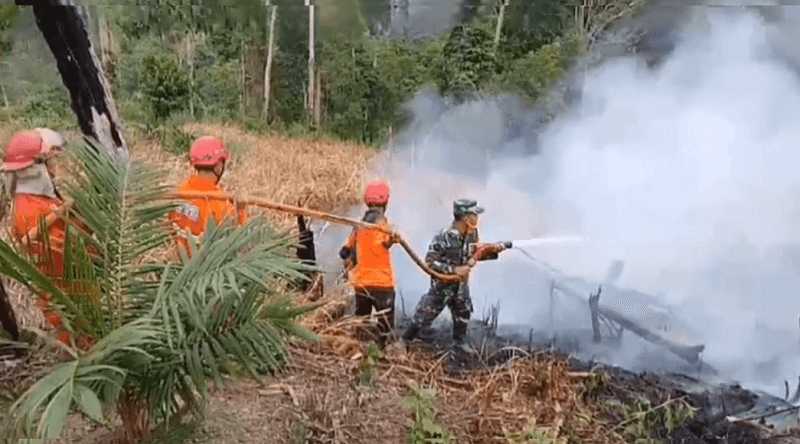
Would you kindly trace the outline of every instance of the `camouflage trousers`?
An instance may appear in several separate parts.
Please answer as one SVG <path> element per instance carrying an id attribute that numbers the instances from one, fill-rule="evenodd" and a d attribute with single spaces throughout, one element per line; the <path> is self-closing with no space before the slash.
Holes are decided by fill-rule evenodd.
<path id="1" fill-rule="evenodd" d="M 463 340 L 466 334 L 468 324 L 473 308 L 468 286 L 461 284 L 449 285 L 432 285 L 430 289 L 421 299 L 417 305 L 413 319 L 413 325 L 415 329 L 429 327 L 446 305 L 449 309 L 453 319 L 453 338 L 457 341 Z"/>

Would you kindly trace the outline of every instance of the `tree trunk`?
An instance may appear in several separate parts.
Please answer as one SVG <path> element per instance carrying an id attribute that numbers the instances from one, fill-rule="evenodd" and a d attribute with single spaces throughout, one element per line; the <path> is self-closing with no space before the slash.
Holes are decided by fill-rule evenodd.
<path id="1" fill-rule="evenodd" d="M 10 298 L 5 289 L 2 278 L 0 278 L 0 324 L 2 324 L 3 329 L 6 330 L 14 341 L 18 341 L 20 334 L 14 311 L 10 302 Z"/>
<path id="2" fill-rule="evenodd" d="M 321 73 L 318 71 L 316 71 L 314 93 L 315 91 L 314 110 L 314 123 L 317 128 L 321 128 L 321 112 L 322 108 L 321 104 L 322 100 L 321 89 Z"/>
<path id="3" fill-rule="evenodd" d="M 193 59 L 194 31 L 190 30 L 187 34 L 186 38 L 186 42 L 187 62 L 189 69 L 189 107 L 190 114 L 193 119 L 195 115 L 194 110 L 194 68 Z"/>
<path id="4" fill-rule="evenodd" d="M 7 108 L 10 106 L 9 105 L 7 97 L 3 83 L 0 80 L 0 93 L 2 93 L 3 101 L 5 107 Z"/>
<path id="5" fill-rule="evenodd" d="M 264 98 L 265 102 L 264 107 L 264 121 L 269 122 L 270 87 L 270 78 L 274 47 L 274 27 L 276 19 L 277 10 L 277 6 L 272 6 L 272 12 L 269 31 L 268 51 L 267 62 L 265 70 L 265 83 Z"/>
<path id="6" fill-rule="evenodd" d="M 496 56 L 496 54 L 498 49 L 502 26 L 503 21 L 506 7 L 508 6 L 510 0 L 503 0 L 503 2 L 500 9 L 496 31 L 493 47 L 493 51 Z"/>
<path id="7" fill-rule="evenodd" d="M 242 92 L 240 109 L 241 113 L 241 117 L 244 118 L 246 114 L 246 104 L 247 100 L 246 87 L 246 71 L 245 58 L 246 46 L 244 38 L 242 40 L 242 46 L 241 53 L 242 51 L 241 62 L 241 68 L 242 72 L 241 81 L 241 90 Z"/>
<path id="8" fill-rule="evenodd" d="M 314 91 L 315 81 L 315 65 L 314 42 L 314 5 L 310 4 L 309 0 L 306 0 L 306 4 L 309 8 L 309 51 L 308 74 L 307 110 L 309 122 L 314 123 L 314 105 L 315 95 Z"/>
<path id="9" fill-rule="evenodd" d="M 122 133 L 115 103 L 110 91 L 103 67 L 96 55 L 85 25 L 76 6 L 65 4 L 65 0 L 53 0 L 49 2 L 39 1 L 34 4 L 33 9 L 37 24 L 54 56 L 65 87 L 69 90 L 73 108 L 86 141 L 98 148 L 102 149 L 119 161 L 127 158 L 128 152 Z M 21 6 L 31 2 L 16 0 L 16 4 Z"/>
<path id="10" fill-rule="evenodd" d="M 109 26 L 107 17 L 103 7 L 98 7 L 97 10 L 98 11 L 100 50 L 103 68 L 106 74 L 110 92 L 113 97 L 116 92 L 116 51 L 114 47 L 114 42 L 113 35 Z"/>

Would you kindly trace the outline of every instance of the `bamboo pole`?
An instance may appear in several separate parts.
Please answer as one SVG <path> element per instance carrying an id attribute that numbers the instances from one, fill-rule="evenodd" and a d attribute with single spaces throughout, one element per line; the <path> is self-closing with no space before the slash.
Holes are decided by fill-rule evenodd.
<path id="1" fill-rule="evenodd" d="M 238 199 L 234 195 L 222 193 L 218 194 L 211 194 L 204 192 L 179 192 L 167 196 L 173 199 L 204 199 L 229 201 L 244 205 L 273 210 L 290 214 L 307 216 L 353 227 L 377 230 L 392 235 L 392 230 L 379 226 L 350 218 L 298 207 L 270 202 L 262 199 L 253 198 L 249 199 Z M 454 275 L 447 275 L 439 273 L 427 266 L 404 239 L 398 236 L 398 242 L 409 255 L 416 265 L 420 267 L 424 272 L 438 280 L 449 283 L 460 282 L 460 278 Z"/>

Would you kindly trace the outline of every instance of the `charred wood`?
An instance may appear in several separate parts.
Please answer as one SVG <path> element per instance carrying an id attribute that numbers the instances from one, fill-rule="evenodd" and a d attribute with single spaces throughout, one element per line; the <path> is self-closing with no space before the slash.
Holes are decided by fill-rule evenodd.
<path id="1" fill-rule="evenodd" d="M 593 295 L 590 295 L 589 302 L 591 313 L 591 320 L 593 332 L 593 341 L 598 344 L 601 340 L 601 336 L 597 311 L 599 299 L 601 291 L 601 287 L 599 287 L 597 293 Z"/>
<path id="2" fill-rule="evenodd" d="M 5 331 L 7 331 L 14 341 L 18 341 L 20 336 L 19 328 L 17 323 L 15 314 L 12 307 L 9 296 L 5 289 L 2 279 L 0 279 L 0 323 Z"/>
<path id="3" fill-rule="evenodd" d="M 304 216 L 298 214 L 297 218 L 299 231 L 299 245 L 296 252 L 298 258 L 302 263 L 311 267 L 316 267 L 316 258 L 313 232 L 309 228 L 306 223 Z M 308 291 L 313 288 L 321 293 L 322 289 L 322 280 L 318 278 L 320 277 L 318 272 L 311 272 L 307 274 L 307 278 L 300 286 L 301 291 Z"/>
<path id="4" fill-rule="evenodd" d="M 127 148 L 121 132 L 120 123 L 103 67 L 95 52 L 90 38 L 78 7 L 63 0 L 37 1 L 16 0 L 16 5 L 32 5 L 37 26 L 44 37 L 55 59 L 64 85 L 70 93 L 73 111 L 76 115 L 85 140 L 92 145 L 103 150 L 116 159 L 123 160 L 127 155 Z"/>
<path id="5" fill-rule="evenodd" d="M 623 328 L 630 331 L 651 343 L 661 346 L 690 363 L 695 364 L 700 361 L 700 354 L 704 349 L 705 345 L 687 346 L 678 344 L 661 337 L 653 332 L 614 310 L 603 308 L 598 305 L 596 309 L 597 314 L 608 319 Z M 580 291 L 578 291 L 563 283 L 554 280 L 551 289 L 551 308 L 552 306 L 552 287 L 568 295 L 585 300 Z"/>

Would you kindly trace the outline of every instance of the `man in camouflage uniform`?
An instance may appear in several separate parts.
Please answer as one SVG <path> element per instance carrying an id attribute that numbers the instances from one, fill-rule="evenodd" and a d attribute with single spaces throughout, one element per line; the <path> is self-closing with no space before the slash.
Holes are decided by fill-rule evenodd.
<path id="1" fill-rule="evenodd" d="M 487 260 L 496 259 L 505 246 L 499 244 L 482 257 L 474 258 L 470 256 L 470 244 L 477 244 L 479 240 L 478 229 L 478 215 L 485 211 L 473 199 L 460 199 L 453 203 L 454 221 L 451 227 L 438 232 L 430 244 L 425 259 L 427 265 L 438 273 L 459 276 L 460 282 L 444 282 L 432 277 L 430 289 L 418 303 L 412 323 L 403 336 L 403 340 L 407 342 L 415 338 L 421 329 L 429 326 L 445 307 L 449 307 L 453 320 L 453 337 L 456 347 L 467 350 L 468 346 L 464 342 L 468 324 L 473 308 L 468 286 L 469 271 L 475 260 Z"/>

